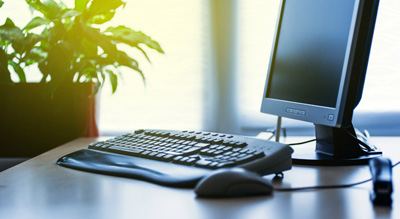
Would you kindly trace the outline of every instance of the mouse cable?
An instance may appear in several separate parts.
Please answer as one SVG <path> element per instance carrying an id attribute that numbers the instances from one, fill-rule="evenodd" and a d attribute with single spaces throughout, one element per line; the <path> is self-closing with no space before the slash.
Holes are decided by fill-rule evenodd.
<path id="1" fill-rule="evenodd" d="M 372 178 L 369 178 L 369 179 L 354 183 L 338 185 L 328 185 L 314 186 L 289 188 L 274 188 L 275 191 L 282 192 L 289 192 L 305 190 L 310 190 L 329 189 L 334 189 L 343 188 L 347 188 L 355 186 L 366 183 L 372 180 Z M 392 168 L 393 168 L 400 164 L 400 161 L 393 165 L 392 164 Z"/>
<path id="2" fill-rule="evenodd" d="M 293 146 L 300 145 L 312 142 L 316 141 L 316 139 L 312 139 L 310 140 L 305 141 L 301 142 L 293 143 L 288 143 L 289 146 Z"/>
<path id="3" fill-rule="evenodd" d="M 369 138 L 370 138 L 369 134 L 366 129 L 365 131 L 364 129 L 364 133 L 366 134 L 362 134 L 357 130 L 355 131 L 359 134 L 356 135 L 363 139 L 361 140 L 355 136 L 347 130 L 345 130 L 348 135 L 349 135 L 353 138 L 360 144 L 364 147 L 368 149 L 369 150 L 377 150 L 377 148 L 373 145 L 369 143 Z M 314 138 L 314 139 L 307 140 L 302 142 L 292 143 L 288 143 L 289 146 L 293 146 L 300 145 L 316 141 L 317 139 Z"/>

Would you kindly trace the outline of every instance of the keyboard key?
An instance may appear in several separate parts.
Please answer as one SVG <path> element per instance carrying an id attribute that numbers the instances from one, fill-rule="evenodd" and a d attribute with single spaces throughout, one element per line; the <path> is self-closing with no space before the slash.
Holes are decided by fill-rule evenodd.
<path id="1" fill-rule="evenodd" d="M 167 154 L 163 156 L 162 159 L 162 160 L 167 161 L 171 161 L 173 159 L 174 155 L 170 154 Z"/>
<path id="2" fill-rule="evenodd" d="M 223 162 L 219 163 L 216 167 L 221 168 L 231 167 L 235 165 L 235 163 L 230 161 L 228 162 Z"/>
<path id="3" fill-rule="evenodd" d="M 189 155 L 199 152 L 201 148 L 199 147 L 192 147 L 190 148 L 189 148 L 182 152 L 183 154 L 188 155 Z"/>
<path id="4" fill-rule="evenodd" d="M 187 164 L 191 164 L 196 163 L 194 162 L 198 159 L 194 158 L 190 158 L 187 160 L 186 161 Z"/>
<path id="5" fill-rule="evenodd" d="M 112 146 L 108 148 L 108 151 L 112 152 L 116 152 L 127 155 L 138 155 L 142 152 L 144 151 L 142 150 L 130 148 L 121 147 L 117 146 Z"/>
<path id="6" fill-rule="evenodd" d="M 210 163 L 211 165 L 212 161 L 204 160 L 200 160 L 196 162 L 195 165 L 201 167 L 207 167 Z"/>
<path id="7" fill-rule="evenodd" d="M 206 147 L 210 145 L 209 143 L 197 143 L 192 146 L 199 147 Z"/>

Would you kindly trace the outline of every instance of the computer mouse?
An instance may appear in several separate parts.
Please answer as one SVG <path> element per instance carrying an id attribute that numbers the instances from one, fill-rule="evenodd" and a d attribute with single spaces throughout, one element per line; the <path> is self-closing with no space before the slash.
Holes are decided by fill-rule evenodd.
<path id="1" fill-rule="evenodd" d="M 266 195 L 271 195 L 273 192 L 273 186 L 267 181 L 259 175 L 253 172 L 251 172 L 242 168 L 236 168 L 230 168 L 220 169 L 212 172 L 201 179 L 198 183 L 195 188 L 195 192 L 198 197 L 238 197 L 243 196 Z"/>

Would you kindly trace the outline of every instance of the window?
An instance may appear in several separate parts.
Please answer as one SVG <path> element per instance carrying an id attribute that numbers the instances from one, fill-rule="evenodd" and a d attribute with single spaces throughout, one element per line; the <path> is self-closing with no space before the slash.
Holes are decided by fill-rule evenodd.
<path id="1" fill-rule="evenodd" d="M 268 127 L 273 127 L 275 124 L 276 117 L 271 115 L 260 113 L 261 102 L 267 73 L 274 36 L 280 2 L 279 0 L 267 1 L 250 1 L 240 0 L 238 3 L 238 33 L 239 55 L 238 72 L 239 82 L 238 89 L 240 94 L 238 98 L 240 103 L 239 109 L 241 120 L 241 128 L 244 133 L 258 132 L 264 130 Z"/>
<path id="2" fill-rule="evenodd" d="M 101 134 L 116 134 L 131 131 L 138 128 L 171 129 L 188 129 L 201 130 L 203 123 L 202 117 L 203 107 L 203 84 L 205 69 L 208 65 L 207 51 L 208 31 L 207 5 L 201 0 L 179 0 L 169 1 L 157 0 L 135 1 L 131 0 L 127 2 L 125 9 L 115 16 L 115 25 L 126 25 L 136 30 L 140 30 L 159 42 L 165 52 L 164 56 L 152 51 L 148 52 L 152 64 L 148 64 L 147 60 L 140 54 L 135 54 L 146 77 L 146 85 L 143 84 L 138 74 L 130 71 L 124 73 L 124 78 L 115 94 L 111 95 L 110 89 L 106 87 L 102 92 L 100 100 L 99 125 Z"/>

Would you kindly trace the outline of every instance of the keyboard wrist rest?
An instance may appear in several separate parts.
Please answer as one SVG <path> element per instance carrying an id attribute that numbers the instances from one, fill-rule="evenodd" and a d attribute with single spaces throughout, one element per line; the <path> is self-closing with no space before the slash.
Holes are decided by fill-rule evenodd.
<path id="1" fill-rule="evenodd" d="M 88 149 L 82 149 L 61 157 L 57 162 L 58 165 L 84 171 L 115 176 L 124 177 L 148 181 L 157 184 L 171 187 L 190 188 L 194 188 L 195 184 L 210 170 L 205 170 L 193 167 L 172 165 L 166 162 L 151 160 L 99 151 Z M 177 173 L 178 170 L 181 175 L 173 175 L 169 173 Z"/>

